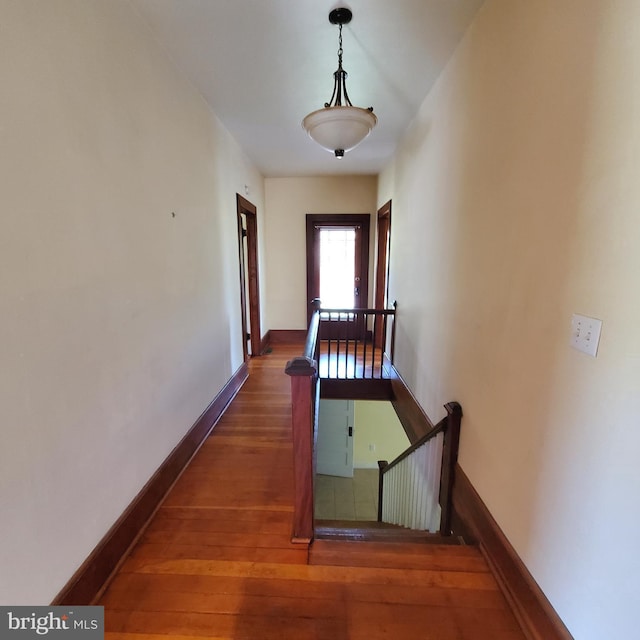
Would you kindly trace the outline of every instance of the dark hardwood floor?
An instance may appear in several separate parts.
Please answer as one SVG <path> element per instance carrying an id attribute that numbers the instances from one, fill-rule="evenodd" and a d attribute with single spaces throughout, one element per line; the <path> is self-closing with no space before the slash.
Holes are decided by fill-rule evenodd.
<path id="1" fill-rule="evenodd" d="M 104 605 L 107 640 L 185 640 L 189 638 L 265 640 L 374 640 L 379 638 L 431 640 L 524 640 L 523 635 L 480 552 L 476 547 L 320 540 L 309 547 L 290 543 L 293 499 L 289 377 L 284 374 L 285 362 L 301 352 L 302 345 L 276 344 L 271 354 L 251 360 L 249 379 L 173 489 L 98 603 Z"/>

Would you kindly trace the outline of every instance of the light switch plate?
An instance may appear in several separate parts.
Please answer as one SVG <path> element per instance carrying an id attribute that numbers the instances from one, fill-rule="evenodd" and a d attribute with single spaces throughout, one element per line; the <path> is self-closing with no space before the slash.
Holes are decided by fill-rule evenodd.
<path id="1" fill-rule="evenodd" d="M 602 324 L 601 320 L 577 314 L 573 314 L 572 319 L 572 327 L 571 346 L 595 358 L 598 348 Z"/>

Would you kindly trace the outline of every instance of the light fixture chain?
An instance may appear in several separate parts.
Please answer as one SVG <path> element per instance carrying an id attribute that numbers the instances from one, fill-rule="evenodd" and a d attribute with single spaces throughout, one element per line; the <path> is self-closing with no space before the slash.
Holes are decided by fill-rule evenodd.
<path id="1" fill-rule="evenodd" d="M 342 24 L 339 24 L 339 47 L 338 51 L 339 67 L 343 66 L 342 65 L 343 46 L 342 35 Z"/>

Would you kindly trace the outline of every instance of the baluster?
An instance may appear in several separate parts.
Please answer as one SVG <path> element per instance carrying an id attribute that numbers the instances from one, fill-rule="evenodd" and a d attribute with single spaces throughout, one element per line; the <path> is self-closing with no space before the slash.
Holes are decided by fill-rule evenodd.
<path id="1" fill-rule="evenodd" d="M 402 464 L 403 472 L 403 478 L 404 482 L 403 486 L 401 502 L 399 510 L 399 524 L 405 527 L 405 524 L 409 507 L 408 501 L 410 500 L 411 478 L 411 471 L 408 457 Z"/>
<path id="2" fill-rule="evenodd" d="M 386 471 L 385 472 L 382 477 L 382 490 L 379 494 L 379 502 L 378 509 L 381 516 L 381 521 L 384 522 L 386 515 L 389 499 L 389 490 L 391 482 L 391 473 Z"/>
<path id="3" fill-rule="evenodd" d="M 435 439 L 430 467 L 431 479 L 430 483 L 432 488 L 431 493 L 432 510 L 431 523 L 432 527 L 439 528 L 439 493 L 440 475 L 442 455 L 442 441 L 443 435 L 439 434 Z"/>
<path id="4" fill-rule="evenodd" d="M 374 378 L 375 369 L 376 347 L 374 336 L 376 334 L 372 334 L 371 349 L 371 367 L 370 378 Z M 372 314 L 373 320 L 373 331 L 375 331 L 376 317 L 377 317 L 375 313 Z M 367 324 L 368 327 L 368 321 Z"/>
<path id="5" fill-rule="evenodd" d="M 437 489 L 434 483 L 435 478 L 434 474 L 439 447 L 438 440 L 440 437 L 439 435 L 430 442 L 429 455 L 426 461 L 427 468 L 426 485 L 428 490 L 427 501 L 427 511 L 425 515 L 425 520 L 430 530 L 433 530 L 434 517 L 436 516 L 438 502 L 437 497 Z"/>
<path id="6" fill-rule="evenodd" d="M 439 518 L 438 507 L 439 509 L 438 495 L 441 459 L 442 459 L 442 434 L 438 434 L 434 440 L 429 462 L 429 484 L 430 490 L 429 494 L 430 506 L 429 524 L 431 528 L 435 530 L 439 527 Z"/>
<path id="7" fill-rule="evenodd" d="M 430 531 L 433 515 L 434 506 L 433 495 L 433 464 L 435 444 L 437 437 L 429 442 L 429 447 L 426 449 L 425 454 L 425 508 L 424 519 L 425 525 Z"/>
<path id="8" fill-rule="evenodd" d="M 375 365 L 375 355 L 376 351 L 375 338 L 375 333 L 376 317 L 377 317 L 375 313 L 373 313 L 373 331 L 371 345 L 371 369 L 370 378 L 373 378 Z M 369 317 L 368 315 L 366 324 L 365 339 L 367 335 L 368 329 L 368 325 Z"/>
<path id="9" fill-rule="evenodd" d="M 390 361 L 393 365 L 394 360 L 395 346 L 396 328 L 397 306 L 397 301 L 393 301 L 393 306 L 394 311 L 393 318 L 393 323 L 391 335 L 390 354 Z"/>
<path id="10" fill-rule="evenodd" d="M 393 518 L 392 516 L 395 505 L 397 476 L 396 478 L 397 467 L 393 467 L 387 474 L 388 478 L 388 486 L 385 486 L 385 503 L 383 503 L 384 511 L 384 516 L 383 518 L 385 522 L 392 522 Z"/>
<path id="11" fill-rule="evenodd" d="M 397 508 L 399 503 L 399 499 L 401 488 L 400 464 L 394 468 L 394 488 L 393 509 L 390 513 L 390 518 L 389 522 L 396 523 L 397 517 L 396 519 Z"/>
<path id="12" fill-rule="evenodd" d="M 352 359 L 351 378 L 357 378 L 357 352 L 358 348 L 357 333 L 357 315 L 355 312 L 352 316 L 351 324 L 350 333 L 352 340 L 353 347 L 352 352 Z"/>
<path id="13" fill-rule="evenodd" d="M 385 376 L 383 374 L 384 360 L 384 356 L 386 347 L 387 335 L 387 328 L 389 317 L 386 313 L 383 317 L 382 335 L 381 352 L 381 378 Z"/>
<path id="14" fill-rule="evenodd" d="M 376 338 L 376 333 L 378 324 L 378 320 L 379 310 L 372 310 L 370 314 L 369 322 L 371 327 L 371 334 L 372 356 L 372 377 L 375 377 L 375 369 L 376 353 L 378 350 Z"/>
<path id="15" fill-rule="evenodd" d="M 410 470 L 408 464 L 403 464 L 403 481 L 402 502 L 400 512 L 400 523 L 398 524 L 403 524 L 406 512 L 407 505 L 406 504 L 406 498 L 408 493 L 410 489 L 411 478 L 410 477 Z"/>
<path id="16" fill-rule="evenodd" d="M 394 470 L 393 496 L 392 501 L 392 507 L 389 514 L 390 520 L 391 523 L 395 522 L 396 518 L 395 514 L 397 510 L 399 487 L 399 469 L 397 466 Z"/>
<path id="17" fill-rule="evenodd" d="M 361 337 L 360 335 L 363 345 L 363 365 L 362 378 L 366 378 L 367 356 L 367 350 L 366 333 L 367 329 L 366 324 L 367 320 L 365 315 L 363 315 L 362 323 L 360 327 L 360 331 Z"/>
<path id="18" fill-rule="evenodd" d="M 331 378 L 331 314 L 328 314 L 326 321 L 326 328 L 325 335 L 326 333 L 327 351 L 327 378 Z"/>
<path id="19" fill-rule="evenodd" d="M 418 451 L 416 451 L 416 456 L 419 467 L 418 482 L 418 504 L 415 515 L 416 524 L 415 526 L 420 529 L 425 529 L 426 515 L 426 501 L 427 493 L 425 459 L 426 461 L 428 442 Z"/>
<path id="20" fill-rule="evenodd" d="M 413 528 L 415 527 L 415 514 L 418 507 L 418 497 L 417 493 L 418 481 L 418 470 L 416 452 L 407 459 L 409 463 L 410 479 L 411 477 L 409 490 L 408 511 L 407 516 L 405 519 L 405 526 Z"/>

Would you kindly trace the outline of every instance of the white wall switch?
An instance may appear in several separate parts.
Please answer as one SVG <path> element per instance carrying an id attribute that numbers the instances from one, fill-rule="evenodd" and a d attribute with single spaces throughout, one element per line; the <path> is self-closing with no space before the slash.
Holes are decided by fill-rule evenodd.
<path id="1" fill-rule="evenodd" d="M 597 319 L 577 314 L 573 314 L 572 319 L 572 327 L 571 346 L 591 356 L 596 357 L 602 325 L 602 321 Z"/>

